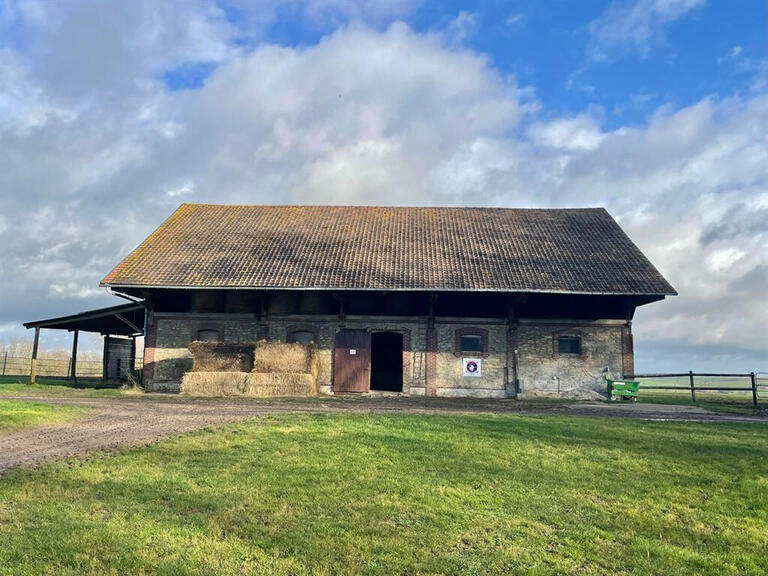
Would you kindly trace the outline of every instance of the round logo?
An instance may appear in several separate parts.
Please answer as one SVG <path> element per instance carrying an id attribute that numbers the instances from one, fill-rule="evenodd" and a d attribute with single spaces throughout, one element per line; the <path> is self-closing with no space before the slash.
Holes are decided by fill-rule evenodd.
<path id="1" fill-rule="evenodd" d="M 470 373 L 474 373 L 478 371 L 478 366 L 477 362 L 473 361 L 470 361 L 466 363 L 466 371 Z"/>

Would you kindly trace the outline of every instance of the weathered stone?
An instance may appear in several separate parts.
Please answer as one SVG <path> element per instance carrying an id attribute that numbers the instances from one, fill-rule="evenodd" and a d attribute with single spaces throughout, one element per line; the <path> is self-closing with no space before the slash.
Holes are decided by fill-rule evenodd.
<path id="1" fill-rule="evenodd" d="M 427 350 L 427 317 L 348 316 L 342 320 L 344 328 L 403 333 L 403 395 L 429 395 L 428 372 L 434 370 L 434 395 L 442 396 L 506 397 L 513 393 L 513 368 L 510 364 L 517 350 L 517 374 L 523 396 L 552 395 L 590 395 L 589 391 L 605 393 L 605 369 L 617 375 L 628 365 L 626 335 L 622 338 L 625 323 L 617 321 L 592 322 L 520 320 L 511 330 L 506 319 L 464 319 L 436 318 L 435 323 L 436 352 L 431 362 Z M 255 343 L 265 334 L 270 341 L 286 342 L 289 329 L 298 325 L 312 327 L 316 338 L 317 381 L 320 394 L 332 394 L 333 352 L 335 336 L 341 325 L 338 316 L 273 316 L 261 324 L 252 314 L 195 313 L 183 314 L 159 314 L 155 315 L 154 347 L 146 351 L 144 359 L 154 365 L 144 372 L 153 376 L 145 382 L 150 390 L 180 391 L 183 374 L 191 369 L 192 359 L 188 346 L 202 328 L 216 325 L 222 339 L 229 342 Z M 481 377 L 464 376 L 462 372 L 462 354 L 456 351 L 457 330 L 480 330 L 487 339 L 485 352 L 481 354 Z M 581 355 L 561 355 L 556 352 L 558 335 L 572 335 L 581 337 Z"/>

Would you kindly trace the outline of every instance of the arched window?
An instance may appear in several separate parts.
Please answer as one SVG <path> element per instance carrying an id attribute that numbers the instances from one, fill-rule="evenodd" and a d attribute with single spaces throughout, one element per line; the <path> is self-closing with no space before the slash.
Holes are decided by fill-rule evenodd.
<path id="1" fill-rule="evenodd" d="M 454 356 L 474 356 L 485 357 L 488 353 L 488 330 L 481 328 L 473 328 L 469 327 L 456 329 L 455 334 L 455 345 Z"/>
<path id="2" fill-rule="evenodd" d="M 460 337 L 460 351 L 463 353 L 482 353 L 483 349 L 482 341 L 482 337 L 480 335 L 472 334 L 468 334 Z"/>
<path id="3" fill-rule="evenodd" d="M 313 332 L 308 330 L 294 330 L 289 332 L 287 338 L 287 343 L 293 343 L 310 344 L 315 342 L 315 336 Z"/>
<path id="4" fill-rule="evenodd" d="M 218 330 L 212 329 L 202 329 L 197 331 L 196 339 L 199 341 L 208 342 L 216 342 L 220 341 L 220 334 Z"/>
<path id="5" fill-rule="evenodd" d="M 566 358 L 584 358 L 587 353 L 584 344 L 584 335 L 579 329 L 570 328 L 553 332 L 553 358 L 563 357 Z"/>
<path id="6" fill-rule="evenodd" d="M 558 336 L 558 355 L 581 355 L 581 338 L 578 336 Z"/>

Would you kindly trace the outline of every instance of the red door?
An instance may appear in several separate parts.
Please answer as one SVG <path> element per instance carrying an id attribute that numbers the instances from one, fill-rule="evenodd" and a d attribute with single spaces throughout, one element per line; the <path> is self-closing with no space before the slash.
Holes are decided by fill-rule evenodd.
<path id="1" fill-rule="evenodd" d="M 370 391 L 370 333 L 366 330 L 340 330 L 336 335 L 334 355 L 333 385 L 335 393 L 364 393 Z"/>

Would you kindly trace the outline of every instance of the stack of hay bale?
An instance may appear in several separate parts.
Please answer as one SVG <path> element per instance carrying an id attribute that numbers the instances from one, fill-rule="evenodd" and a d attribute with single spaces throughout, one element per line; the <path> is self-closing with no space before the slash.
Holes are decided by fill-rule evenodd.
<path id="1" fill-rule="evenodd" d="M 255 343 L 194 342 L 189 346 L 194 358 L 193 369 L 183 376 L 182 391 L 187 394 L 201 396 L 234 395 L 263 397 L 276 396 L 308 396 L 317 394 L 317 364 L 315 346 L 306 344 L 259 341 Z"/>

